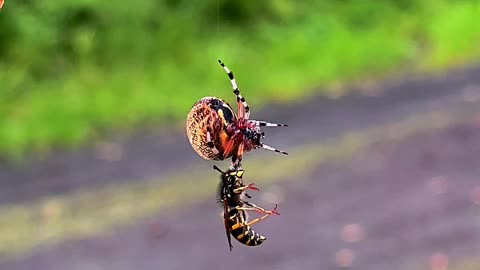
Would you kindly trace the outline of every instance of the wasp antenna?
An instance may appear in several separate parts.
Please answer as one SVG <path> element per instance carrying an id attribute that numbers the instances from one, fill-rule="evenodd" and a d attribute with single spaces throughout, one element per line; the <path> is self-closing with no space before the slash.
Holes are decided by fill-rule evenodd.
<path id="1" fill-rule="evenodd" d="M 265 121 L 253 120 L 249 120 L 257 126 L 264 127 L 262 126 L 271 127 L 288 127 L 288 125 L 286 124 L 277 123 L 273 123 Z"/>
<path id="2" fill-rule="evenodd" d="M 223 174 L 225 174 L 225 172 L 224 172 L 215 165 L 213 165 L 213 169 L 218 171 L 219 172 Z"/>
<path id="3" fill-rule="evenodd" d="M 288 155 L 288 153 L 274 148 L 265 144 L 261 144 L 261 148 L 272 151 L 283 154 Z"/>

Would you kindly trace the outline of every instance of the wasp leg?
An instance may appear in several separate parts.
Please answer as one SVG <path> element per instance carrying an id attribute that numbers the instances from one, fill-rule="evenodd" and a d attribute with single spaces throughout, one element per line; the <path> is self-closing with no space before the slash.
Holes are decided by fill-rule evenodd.
<path id="1" fill-rule="evenodd" d="M 272 214 L 267 214 L 259 218 L 257 218 L 251 221 L 246 224 L 248 226 L 250 226 L 261 221 L 262 220 L 263 220 L 271 215 Z"/>
<path id="2" fill-rule="evenodd" d="M 269 211 L 257 205 L 247 201 L 244 201 L 242 202 L 249 206 L 252 207 L 247 209 L 261 213 L 270 213 L 278 215 L 280 215 L 276 210 L 278 205 L 276 204 L 273 210 Z"/>
<path id="3" fill-rule="evenodd" d="M 240 187 L 233 190 L 234 193 L 238 193 L 242 192 L 247 189 L 256 190 L 254 191 L 259 191 L 259 188 L 258 188 L 254 186 L 255 184 L 253 183 L 251 183 L 245 186 Z"/>
<path id="4" fill-rule="evenodd" d="M 266 212 L 268 213 L 263 216 L 259 218 L 254 219 L 247 223 L 245 224 L 248 226 L 250 226 L 261 221 L 265 219 L 271 215 L 275 213 L 276 213 L 274 209 L 273 211 L 268 211 Z M 276 210 L 276 207 L 275 208 Z"/>
<path id="5" fill-rule="evenodd" d="M 279 215 L 279 213 L 275 211 L 272 211 L 261 209 L 249 207 L 236 207 L 236 209 L 246 211 L 254 211 L 260 213 L 265 213 L 269 215 L 270 215 L 274 214 Z"/>
<path id="6" fill-rule="evenodd" d="M 288 125 L 287 124 L 273 123 L 265 121 L 253 120 L 249 120 L 249 122 L 253 123 L 257 126 L 264 127 L 288 127 Z"/>
<path id="7" fill-rule="evenodd" d="M 217 60 L 226 72 L 230 80 L 233 89 L 233 93 L 236 95 L 238 110 L 238 118 L 240 118 L 249 119 L 250 113 L 250 109 L 244 97 L 241 96 L 240 91 L 237 84 L 232 71 L 229 70 L 224 64 L 221 60 Z"/>

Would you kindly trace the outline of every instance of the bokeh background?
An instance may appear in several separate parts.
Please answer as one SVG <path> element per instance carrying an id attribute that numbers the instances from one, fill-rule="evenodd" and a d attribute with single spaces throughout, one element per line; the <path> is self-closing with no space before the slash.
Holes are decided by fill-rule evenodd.
<path id="1" fill-rule="evenodd" d="M 480 0 L 293 1 L 289 0 L 243 1 L 213 0 L 198 1 L 142 0 L 137 1 L 61 0 L 7 0 L 0 12 L 0 269 L 225 269 L 229 267 L 248 267 L 254 269 L 398 269 L 467 270 L 480 269 L 480 67 Z M 245 155 L 246 181 L 255 182 L 262 190 L 252 199 L 267 207 L 278 202 L 281 216 L 272 217 L 254 227 L 269 238 L 261 247 L 247 248 L 234 241 L 234 252 L 229 252 L 215 196 L 218 174 L 212 170 L 213 162 L 202 160 L 191 148 L 184 133 L 185 118 L 193 103 L 203 96 L 217 96 L 235 103 L 229 82 L 216 60 L 221 58 L 235 74 L 241 90 L 253 110 L 252 118 L 290 124 L 288 128 L 266 130 L 268 144 L 291 153 L 287 157 L 258 150 Z M 226 169 L 228 161 L 214 163 Z"/>

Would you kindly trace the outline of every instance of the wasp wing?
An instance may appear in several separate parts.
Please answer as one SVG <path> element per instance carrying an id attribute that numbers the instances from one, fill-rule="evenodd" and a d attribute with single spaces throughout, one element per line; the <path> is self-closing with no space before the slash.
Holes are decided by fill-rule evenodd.
<path id="1" fill-rule="evenodd" d="M 233 247 L 231 243 L 231 239 L 229 223 L 228 207 L 226 199 L 224 199 L 224 221 L 227 238 L 230 250 L 232 251 Z"/>

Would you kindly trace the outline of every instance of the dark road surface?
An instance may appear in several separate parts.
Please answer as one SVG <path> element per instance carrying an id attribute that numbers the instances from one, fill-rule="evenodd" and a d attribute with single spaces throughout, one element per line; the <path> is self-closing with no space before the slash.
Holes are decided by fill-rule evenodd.
<path id="1" fill-rule="evenodd" d="M 77 270 L 104 269 L 108 270 L 230 269 L 338 269 L 340 264 L 351 265 L 351 269 L 378 270 L 400 270 L 429 269 L 430 256 L 443 253 L 451 259 L 473 256 L 480 253 L 480 113 L 473 120 L 446 128 L 413 135 L 400 142 L 386 142 L 375 144 L 347 161 L 318 166 L 313 172 L 294 181 L 285 181 L 263 188 L 267 191 L 252 195 L 258 203 L 267 207 L 278 200 L 280 216 L 273 216 L 255 226 L 255 230 L 266 235 L 267 239 L 261 247 L 245 248 L 235 241 L 233 252 L 229 252 L 215 200 L 200 203 L 191 208 L 168 214 L 159 214 L 148 220 L 139 220 L 135 226 L 121 227 L 101 237 L 66 242 L 50 248 L 43 248 L 24 258 L 0 260 L 0 269 L 11 270 Z M 473 69 L 454 74 L 445 79 L 433 79 L 388 86 L 384 96 L 372 97 L 353 95 L 339 101 L 319 99 L 316 103 L 297 104 L 283 109 L 278 106 L 261 113 L 262 119 L 290 123 L 289 131 L 269 132 L 270 144 L 280 147 L 334 137 L 350 130 L 389 123 L 435 109 L 447 111 L 452 107 L 458 108 L 480 97 L 480 70 Z M 123 160 L 113 164 L 94 160 L 90 149 L 77 155 L 61 153 L 50 160 L 36 163 L 31 170 L 25 172 L 7 167 L 1 169 L 0 176 L 1 183 L 0 202 L 16 202 L 55 192 L 67 192 L 83 185 L 103 185 L 96 178 L 105 182 L 159 174 L 199 160 L 182 139 L 161 140 L 148 149 L 149 139 L 129 142 L 126 146 Z M 20 185 L 8 186 L 7 178 L 31 182 L 35 174 L 46 179 L 57 179 L 35 189 Z M 179 156 L 170 159 L 158 154 L 178 150 Z M 84 170 L 75 169 L 70 161 L 84 164 Z M 351 228 L 350 233 L 342 239 L 342 229 Z M 70 183 L 60 183 L 59 179 L 71 179 Z"/>

